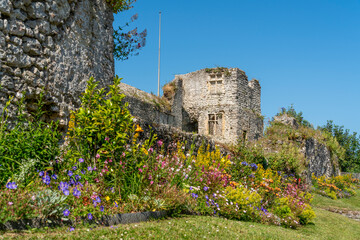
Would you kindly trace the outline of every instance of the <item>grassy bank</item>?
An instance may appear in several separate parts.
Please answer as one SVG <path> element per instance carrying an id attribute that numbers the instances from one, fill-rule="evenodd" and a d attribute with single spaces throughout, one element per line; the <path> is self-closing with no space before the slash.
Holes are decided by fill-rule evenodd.
<path id="1" fill-rule="evenodd" d="M 236 221 L 220 218 L 201 216 L 187 216 L 150 222 L 92 229 L 88 227 L 79 228 L 72 232 L 67 228 L 44 230 L 36 230 L 36 232 L 8 233 L 0 235 L 0 239 L 8 239 L 12 238 L 17 239 L 220 239 L 358 239 L 360 235 L 360 222 L 348 218 L 319 208 L 315 208 L 317 217 L 312 224 L 303 227 L 296 230 L 280 227 L 249 222 Z"/>

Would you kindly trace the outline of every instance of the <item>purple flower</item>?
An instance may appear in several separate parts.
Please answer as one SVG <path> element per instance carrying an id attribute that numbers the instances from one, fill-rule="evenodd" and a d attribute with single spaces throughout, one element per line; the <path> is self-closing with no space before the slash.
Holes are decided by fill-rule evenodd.
<path id="1" fill-rule="evenodd" d="M 6 184 L 6 188 L 11 189 L 16 189 L 17 187 L 16 183 L 14 182 L 9 182 Z"/>
<path id="2" fill-rule="evenodd" d="M 81 178 L 81 176 L 77 175 L 75 175 L 75 180 L 79 181 Z"/>
<path id="3" fill-rule="evenodd" d="M 71 176 L 73 175 L 73 173 L 70 169 L 68 172 L 68 176 L 72 177 Z"/>
<path id="4" fill-rule="evenodd" d="M 42 172 L 39 172 L 39 175 L 40 177 L 44 176 L 44 171 L 40 171 Z"/>
<path id="5" fill-rule="evenodd" d="M 89 212 L 87 216 L 89 220 L 92 220 L 93 219 L 93 215 L 90 213 Z"/>
<path id="6" fill-rule="evenodd" d="M 65 217 L 69 216 L 70 212 L 68 209 L 65 209 L 63 212 L 64 216 L 67 216 Z"/>
<path id="7" fill-rule="evenodd" d="M 255 175 L 254 174 L 250 174 L 249 177 L 251 178 L 255 178 Z"/>
<path id="8" fill-rule="evenodd" d="M 91 172 L 92 170 L 93 172 L 93 168 L 90 166 L 86 169 Z"/>
<path id="9" fill-rule="evenodd" d="M 95 202 L 100 203 L 101 203 L 101 200 L 99 196 L 97 196 L 95 200 Z"/>
<path id="10" fill-rule="evenodd" d="M 241 163 L 243 166 L 247 166 L 248 164 L 248 163 L 244 161 L 245 162 L 241 162 Z"/>
<path id="11" fill-rule="evenodd" d="M 250 164 L 250 166 L 254 169 L 252 170 L 256 171 L 258 167 L 257 164 L 253 163 Z"/>
<path id="12" fill-rule="evenodd" d="M 68 196 L 70 193 L 68 189 L 64 189 L 63 191 L 64 195 Z"/>
<path id="13" fill-rule="evenodd" d="M 87 172 L 83 169 L 82 168 L 81 172 L 83 175 Z"/>
<path id="14" fill-rule="evenodd" d="M 205 195 L 205 199 L 208 200 L 209 200 L 209 199 L 208 195 Z"/>
<path id="15" fill-rule="evenodd" d="M 74 179 L 70 179 L 69 182 L 70 185 L 75 185 L 75 183 Z"/>
<path id="16" fill-rule="evenodd" d="M 70 227 L 69 230 L 71 232 L 75 230 L 75 228 L 74 227 Z"/>
<path id="17" fill-rule="evenodd" d="M 45 183 L 47 185 L 49 185 L 51 180 L 51 179 L 49 175 L 44 176 L 42 179 L 44 184 Z"/>
<path id="18" fill-rule="evenodd" d="M 75 187 L 73 190 L 73 195 L 76 197 L 80 197 L 81 195 L 81 191 L 80 191 Z"/>
<path id="19" fill-rule="evenodd" d="M 64 191 L 62 190 L 68 189 L 69 186 L 67 182 L 60 182 L 59 184 L 59 188 L 58 186 L 59 190 Z"/>
<path id="20" fill-rule="evenodd" d="M 74 166 L 72 168 L 74 171 L 78 169 L 76 168 L 78 167 Z"/>
<path id="21" fill-rule="evenodd" d="M 116 201 L 114 203 L 115 207 L 118 207 L 118 205 Z"/>
<path id="22" fill-rule="evenodd" d="M 82 162 L 83 164 L 84 160 L 83 158 L 79 158 L 78 160 L 81 164 Z"/>
<path id="23" fill-rule="evenodd" d="M 102 204 L 100 207 L 100 211 L 103 212 L 104 210 L 104 206 Z"/>
<path id="24" fill-rule="evenodd" d="M 205 190 L 203 191 L 208 191 L 209 188 L 205 186 L 203 189 Z"/>
<path id="25" fill-rule="evenodd" d="M 55 174 L 54 173 L 51 177 L 55 180 L 57 179 L 57 175 Z"/>

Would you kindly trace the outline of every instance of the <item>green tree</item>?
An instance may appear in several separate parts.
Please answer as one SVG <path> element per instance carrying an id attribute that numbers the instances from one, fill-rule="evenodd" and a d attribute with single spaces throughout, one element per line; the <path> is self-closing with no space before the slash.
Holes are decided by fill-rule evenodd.
<path id="1" fill-rule="evenodd" d="M 326 131 L 336 138 L 339 144 L 346 150 L 345 154 L 345 158 L 339 162 L 341 170 L 345 172 L 360 172 L 360 138 L 356 132 L 350 133 L 350 129 L 344 129 L 344 126 L 335 125 L 332 120 L 328 120 L 325 126 L 319 127 L 320 130 Z"/>

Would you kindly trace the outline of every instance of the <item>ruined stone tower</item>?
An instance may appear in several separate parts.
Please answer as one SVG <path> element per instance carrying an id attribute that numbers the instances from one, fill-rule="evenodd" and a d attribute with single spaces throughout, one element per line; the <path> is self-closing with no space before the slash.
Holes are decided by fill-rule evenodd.
<path id="1" fill-rule="evenodd" d="M 254 140 L 262 136 L 263 128 L 263 120 L 261 114 L 261 88 L 259 82 L 255 80 L 248 81 L 246 74 L 241 70 L 237 68 L 216 68 L 212 69 L 205 69 L 190 73 L 181 75 L 176 75 L 172 84 L 175 89 L 172 101 L 172 113 L 175 117 L 177 127 L 185 131 L 194 132 L 209 136 L 218 142 L 227 143 L 236 143 L 238 139 Z"/>

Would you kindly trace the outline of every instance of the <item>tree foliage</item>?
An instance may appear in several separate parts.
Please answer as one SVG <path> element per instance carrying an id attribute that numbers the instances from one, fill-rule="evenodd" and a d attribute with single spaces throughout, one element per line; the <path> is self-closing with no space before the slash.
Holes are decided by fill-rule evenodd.
<path id="1" fill-rule="evenodd" d="M 351 134 L 349 129 L 344 129 L 344 126 L 335 125 L 332 120 L 328 120 L 326 125 L 318 128 L 322 130 L 326 131 L 336 138 L 339 143 L 345 150 L 345 158 L 339 162 L 341 170 L 345 172 L 360 172 L 360 138 L 355 131 Z"/>
<path id="2" fill-rule="evenodd" d="M 125 25 L 120 27 L 116 30 L 114 30 L 113 39 L 114 37 L 114 58 L 121 61 L 126 60 L 131 56 L 139 55 L 139 50 L 145 46 L 147 33 L 146 29 L 139 33 L 137 28 L 131 29 L 133 30 L 125 31 L 131 22 L 133 22 L 138 19 L 138 14 L 136 14 L 131 17 L 130 21 L 125 24 Z"/>

